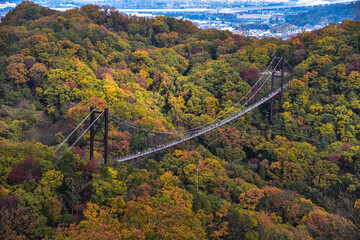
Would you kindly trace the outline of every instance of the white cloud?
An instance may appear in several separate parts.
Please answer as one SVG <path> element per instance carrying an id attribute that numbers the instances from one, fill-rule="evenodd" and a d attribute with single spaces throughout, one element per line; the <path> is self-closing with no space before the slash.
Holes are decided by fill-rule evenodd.
<path id="1" fill-rule="evenodd" d="M 12 8 L 16 7 L 16 4 L 14 3 L 4 2 L 6 3 L 0 3 L 0 9 L 3 8 L 12 7 Z"/>

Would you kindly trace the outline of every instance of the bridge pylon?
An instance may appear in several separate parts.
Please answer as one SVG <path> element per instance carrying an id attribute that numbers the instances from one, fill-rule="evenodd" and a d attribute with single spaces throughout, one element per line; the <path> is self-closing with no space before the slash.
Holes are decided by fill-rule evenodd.
<path id="1" fill-rule="evenodd" d="M 272 124 L 272 121 L 274 114 L 275 111 L 282 111 L 283 99 L 284 76 L 285 57 L 276 57 L 280 62 L 280 64 L 278 64 L 275 60 L 273 63 L 273 69 L 271 79 L 271 92 L 273 92 L 276 78 L 280 78 L 280 89 L 281 89 L 277 96 L 279 96 L 279 108 L 274 108 L 274 98 L 271 99 L 270 108 L 270 121 Z"/>
<path id="2" fill-rule="evenodd" d="M 94 107 L 90 107 L 90 136 L 90 161 L 94 156 L 94 142 L 96 141 L 101 142 L 103 143 L 104 153 L 104 163 L 106 163 L 108 158 L 108 112 L 108 108 L 107 108 L 103 111 L 94 110 Z M 103 128 L 101 126 L 104 121 L 104 125 L 102 133 L 103 137 L 102 139 L 95 138 L 97 131 Z M 94 114 L 103 114 L 103 116 L 100 122 L 99 121 L 96 127 L 94 122 L 98 120 L 97 119 Z"/>

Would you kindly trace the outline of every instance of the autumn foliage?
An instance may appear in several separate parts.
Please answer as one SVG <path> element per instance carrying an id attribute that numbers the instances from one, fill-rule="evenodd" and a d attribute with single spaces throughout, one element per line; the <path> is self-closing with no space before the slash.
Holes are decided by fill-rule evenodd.
<path id="1" fill-rule="evenodd" d="M 3 17 L 0 28 L 0 239 L 310 239 L 360 239 L 359 223 L 360 219 L 360 75 L 359 22 L 346 20 L 341 23 L 334 23 L 316 31 L 301 33 L 287 40 L 271 38 L 255 39 L 215 29 L 199 29 L 190 21 L 162 16 L 147 18 L 125 15 L 113 8 L 88 5 L 60 12 L 25 1 Z M 88 132 L 70 152 L 67 147 L 89 126 L 87 120 L 55 155 L 54 149 L 89 113 L 89 105 L 98 110 L 108 108 L 110 113 L 109 134 L 109 155 L 110 159 L 157 147 L 179 136 L 155 133 L 197 129 L 222 116 L 228 116 L 237 111 L 241 104 L 233 105 L 242 99 L 256 101 L 269 92 L 271 85 L 266 85 L 256 97 L 257 86 L 247 95 L 261 75 L 272 60 L 273 56 L 285 56 L 285 81 L 292 80 L 285 89 L 282 104 L 276 96 L 273 101 L 275 112 L 271 122 L 268 102 L 230 123 L 200 137 L 144 159 L 127 162 L 110 161 L 104 165 L 102 142 L 95 142 L 94 158 L 89 157 Z M 102 123 L 100 118 L 95 138 L 102 139 Z"/>

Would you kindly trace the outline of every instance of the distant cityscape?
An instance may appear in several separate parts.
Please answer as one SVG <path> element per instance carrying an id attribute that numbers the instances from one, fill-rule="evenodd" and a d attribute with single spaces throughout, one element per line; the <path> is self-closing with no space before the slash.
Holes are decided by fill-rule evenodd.
<path id="1" fill-rule="evenodd" d="M 236 34 L 261 38 L 264 37 L 281 37 L 286 39 L 301 32 L 314 30 L 323 27 L 326 23 L 322 23 L 314 25 L 308 24 L 304 26 L 300 27 L 287 23 L 285 17 L 308 11 L 317 6 L 322 6 L 340 3 L 344 3 L 357 2 L 353 0 L 282 0 L 267 0 L 263 1 L 251 0 L 201 0 L 197 1 L 183 0 L 117 0 L 113 1 L 107 0 L 61 0 L 57 1 L 45 0 L 33 0 L 37 4 L 61 11 L 65 11 L 69 9 L 87 4 L 95 4 L 101 6 L 112 7 L 130 16 L 151 17 L 162 15 L 190 20 L 200 28 L 213 28 L 221 30 L 228 30 Z M 12 1 L 10 2 L 0 3 L 0 15 L 4 15 L 22 1 Z"/>

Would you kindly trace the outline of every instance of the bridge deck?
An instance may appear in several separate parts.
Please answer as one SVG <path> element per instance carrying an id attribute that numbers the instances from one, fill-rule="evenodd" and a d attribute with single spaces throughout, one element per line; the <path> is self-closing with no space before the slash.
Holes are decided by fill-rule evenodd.
<path id="1" fill-rule="evenodd" d="M 188 135 L 185 137 L 154 148 L 150 148 L 145 150 L 138 153 L 118 158 L 111 159 L 113 160 L 123 162 L 131 160 L 155 153 L 161 151 L 179 144 L 184 142 L 202 135 L 218 128 L 236 119 L 249 112 L 271 99 L 277 95 L 281 91 L 281 87 L 263 98 L 259 101 L 249 106 L 243 110 L 239 112 L 235 113 L 224 119 L 208 127 L 207 127 Z M 287 82 L 282 86 L 284 87 L 290 82 Z"/>

